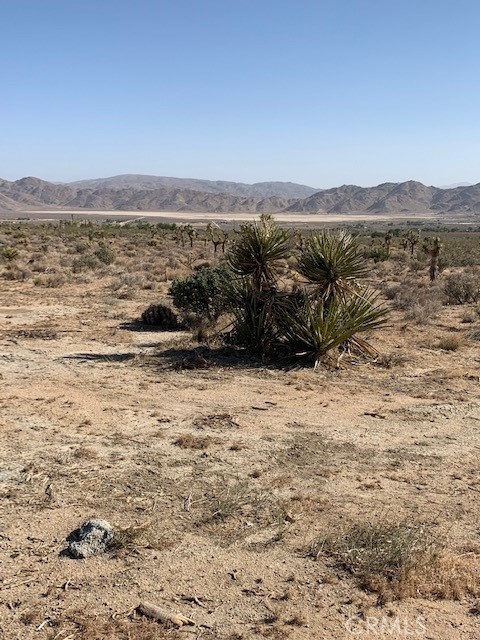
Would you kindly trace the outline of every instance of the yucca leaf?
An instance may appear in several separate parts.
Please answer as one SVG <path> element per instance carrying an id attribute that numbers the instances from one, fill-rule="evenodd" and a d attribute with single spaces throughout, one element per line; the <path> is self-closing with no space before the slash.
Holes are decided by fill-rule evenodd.
<path id="1" fill-rule="evenodd" d="M 317 287 L 319 293 L 325 300 L 329 301 L 337 297 L 345 298 L 355 290 L 357 280 L 367 275 L 368 269 L 355 238 L 349 234 L 336 231 L 325 230 L 309 238 L 301 255 L 298 262 L 298 268 L 301 274 Z"/>
<path id="2" fill-rule="evenodd" d="M 227 261 L 234 274 L 243 277 L 251 277 L 256 288 L 260 291 L 267 287 L 276 280 L 278 261 L 285 259 L 290 256 L 290 233 L 279 228 L 270 216 L 262 216 L 260 223 L 255 222 L 243 225 L 240 236 L 231 248 L 227 257 Z"/>
<path id="3" fill-rule="evenodd" d="M 359 333 L 370 331 L 383 325 L 386 321 L 387 308 L 377 302 L 377 295 L 365 289 L 355 296 L 345 299 L 335 298 L 328 305 L 323 298 L 315 298 L 305 295 L 301 301 L 293 302 L 279 321 L 286 342 L 297 355 L 301 354 L 311 356 L 317 364 L 327 353 L 353 338 Z M 366 341 L 360 339 L 357 343 L 359 347 L 368 345 Z"/>

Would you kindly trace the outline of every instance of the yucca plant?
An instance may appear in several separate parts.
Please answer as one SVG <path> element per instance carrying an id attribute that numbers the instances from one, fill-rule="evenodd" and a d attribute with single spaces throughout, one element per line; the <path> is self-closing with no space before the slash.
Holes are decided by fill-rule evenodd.
<path id="1" fill-rule="evenodd" d="M 234 335 L 236 344 L 245 347 L 254 353 L 264 356 L 272 352 L 275 346 L 279 341 L 279 332 L 277 322 L 277 316 L 275 312 L 275 290 L 263 291 L 261 297 L 253 288 L 251 282 L 241 279 L 233 284 L 230 291 L 231 301 L 231 308 L 234 318 Z"/>
<path id="2" fill-rule="evenodd" d="M 271 216 L 262 214 L 260 221 L 243 225 L 239 234 L 227 256 L 227 263 L 233 275 L 231 291 L 231 308 L 234 318 L 234 332 L 236 343 L 264 356 L 272 352 L 279 339 L 279 335 L 275 310 L 278 293 L 278 262 L 290 256 L 290 233 L 279 228 Z"/>
<path id="3" fill-rule="evenodd" d="M 298 270 L 309 282 L 315 285 L 316 291 L 324 301 L 327 307 L 335 300 L 339 298 L 346 300 L 350 295 L 355 294 L 357 279 L 367 276 L 368 268 L 357 241 L 352 235 L 341 231 L 324 230 L 308 239 L 298 261 Z"/>
<path id="4" fill-rule="evenodd" d="M 322 297 L 312 297 L 305 293 L 301 299 L 292 300 L 284 307 L 283 314 L 278 314 L 277 318 L 286 343 L 295 355 L 313 360 L 315 368 L 333 350 L 345 344 L 355 344 L 362 352 L 373 353 L 373 349 L 367 341 L 359 337 L 358 334 L 373 330 L 385 324 L 388 309 L 378 302 L 378 295 L 365 289 L 357 291 L 356 295 L 346 299 L 342 297 L 332 299 L 328 302 Z"/>
<path id="5" fill-rule="evenodd" d="M 278 275 L 277 269 L 279 261 L 287 258 L 290 254 L 290 233 L 279 228 L 271 216 L 267 215 L 262 215 L 259 223 L 255 222 L 243 225 L 237 240 L 231 248 L 227 258 L 228 265 L 234 274 L 242 278 L 249 278 L 254 289 L 259 293 L 270 288 L 276 282 Z"/>

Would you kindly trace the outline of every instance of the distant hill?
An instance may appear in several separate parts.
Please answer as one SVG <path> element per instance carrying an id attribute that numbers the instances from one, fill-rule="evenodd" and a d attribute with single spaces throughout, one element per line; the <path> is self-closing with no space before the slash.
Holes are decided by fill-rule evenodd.
<path id="1" fill-rule="evenodd" d="M 462 186 L 473 186 L 473 183 L 465 182 L 458 182 L 460 183 L 455 183 L 448 185 L 443 185 L 438 188 L 445 189 L 450 189 Z"/>
<path id="2" fill-rule="evenodd" d="M 305 198 L 319 190 L 303 185 L 290 182 L 263 182 L 251 184 L 223 181 L 215 181 L 144 175 L 132 174 L 125 174 L 106 178 L 85 180 L 69 183 L 69 187 L 99 190 L 122 189 L 150 190 L 167 189 L 185 189 L 210 193 L 221 193 L 239 196 L 265 198 L 271 197 L 290 198 Z"/>
<path id="3" fill-rule="evenodd" d="M 210 191 L 174 186 L 155 188 L 140 187 L 148 177 L 139 176 L 140 180 L 137 186 L 118 186 L 107 186 L 104 180 L 97 181 L 102 185 L 86 187 L 85 183 L 57 184 L 30 177 L 11 182 L 0 179 L 0 211 L 24 211 L 47 208 L 143 211 L 202 212 L 291 212 L 340 214 L 353 212 L 386 214 L 432 212 L 443 213 L 480 212 L 480 184 L 443 189 L 412 181 L 400 183 L 386 183 L 367 188 L 351 185 L 317 191 L 305 197 L 297 198 L 275 195 L 234 194 L 227 191 Z M 290 183 L 260 183 L 263 188 L 275 191 L 277 185 L 291 185 L 292 189 L 303 186 Z M 225 183 L 240 187 L 241 183 Z M 242 185 L 246 187 L 256 187 L 259 185 Z"/>
<path id="4" fill-rule="evenodd" d="M 409 181 L 401 183 L 384 183 L 375 187 L 365 188 L 349 185 L 320 191 L 307 198 L 290 204 L 287 210 L 314 213 L 320 212 L 329 213 L 365 212 L 376 213 L 410 213 L 431 211 L 460 212 L 471 211 L 480 212 L 480 184 L 446 190 L 435 187 L 428 187 L 419 182 Z"/>

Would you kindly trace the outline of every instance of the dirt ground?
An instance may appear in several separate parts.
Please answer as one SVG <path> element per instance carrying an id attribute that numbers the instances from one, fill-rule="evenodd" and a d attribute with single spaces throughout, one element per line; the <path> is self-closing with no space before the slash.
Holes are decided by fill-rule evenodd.
<path id="1" fill-rule="evenodd" d="M 4 640 L 101 638 L 312 639 L 423 637 L 448 640 L 480 638 L 480 473 L 480 343 L 466 339 L 454 352 L 437 347 L 440 340 L 472 330 L 461 322 L 462 307 L 443 307 L 436 321 L 411 325 L 395 310 L 389 327 L 378 332 L 372 342 L 384 356 L 383 365 L 359 362 L 337 370 L 271 367 L 221 349 L 195 348 L 210 365 L 205 369 L 193 368 L 186 334 L 134 330 L 130 324 L 150 302 L 162 298 L 162 291 L 141 290 L 133 299 L 112 299 L 94 279 L 48 288 L 21 281 L 0 280 L 0 421 L 2 432 L 0 455 L 0 627 Z M 420 521 L 430 528 L 457 561 L 467 566 L 470 579 L 458 577 L 458 588 L 447 596 L 439 589 L 418 589 L 417 597 L 389 598 L 366 588 L 328 553 L 310 553 L 316 541 L 332 536 L 355 523 L 379 523 L 391 521 Z M 105 555 L 77 561 L 64 554 L 67 535 L 91 516 L 102 517 L 124 532 L 122 544 Z M 133 611 L 145 600 L 181 613 L 196 623 L 178 630 L 144 619 Z"/>
<path id="2" fill-rule="evenodd" d="M 258 219 L 259 214 L 250 212 L 200 212 L 138 211 L 71 209 L 64 210 L 54 209 L 32 210 L 27 210 L 14 213 L 0 210 L 0 220 L 6 220 L 27 219 L 41 221 L 65 219 L 92 220 L 128 220 L 132 221 L 167 222 L 202 224 L 209 222 L 223 223 L 230 225 Z M 468 212 L 451 214 L 445 211 L 441 214 L 428 212 L 408 213 L 367 214 L 360 212 L 330 214 L 326 213 L 302 213 L 274 212 L 275 218 L 279 223 L 310 227 L 322 226 L 327 223 L 342 224 L 351 224 L 357 222 L 364 222 L 370 225 L 377 223 L 393 222 L 397 224 L 404 222 L 413 218 L 418 221 L 446 224 L 467 225 L 476 224 L 476 217 Z"/>

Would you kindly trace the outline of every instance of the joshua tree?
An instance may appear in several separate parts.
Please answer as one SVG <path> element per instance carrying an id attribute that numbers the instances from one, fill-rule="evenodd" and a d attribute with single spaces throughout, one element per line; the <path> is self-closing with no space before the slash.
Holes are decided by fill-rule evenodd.
<path id="1" fill-rule="evenodd" d="M 222 230 L 222 242 L 221 240 L 222 253 L 225 253 L 225 248 L 226 244 L 228 241 L 228 233 Z"/>
<path id="2" fill-rule="evenodd" d="M 178 226 L 175 233 L 177 243 L 180 242 L 183 248 L 185 245 L 185 240 L 186 226 L 184 225 L 178 225 Z"/>
<path id="3" fill-rule="evenodd" d="M 412 257 L 414 254 L 414 250 L 416 245 L 419 243 L 420 239 L 420 232 L 418 229 L 416 230 L 411 229 L 406 233 L 405 238 L 407 242 L 410 246 Z"/>
<path id="4" fill-rule="evenodd" d="M 423 244 L 423 249 L 426 254 L 430 256 L 429 276 L 431 281 L 435 280 L 438 274 L 438 268 L 439 256 L 442 246 L 440 238 L 438 236 L 434 238 L 426 238 Z"/>
<path id="5" fill-rule="evenodd" d="M 387 254 L 390 255 L 391 244 L 393 239 L 393 235 L 391 231 L 389 231 L 385 234 L 384 239 L 384 244 Z"/>
<path id="6" fill-rule="evenodd" d="M 295 242 L 295 246 L 299 251 L 303 250 L 305 243 L 305 239 L 301 231 L 297 229 L 296 229 L 293 234 Z"/>
<path id="7" fill-rule="evenodd" d="M 190 244 L 190 248 L 193 248 L 193 242 L 196 237 L 197 237 L 197 233 L 195 229 L 189 224 L 185 226 L 185 231 L 188 235 Z"/>

